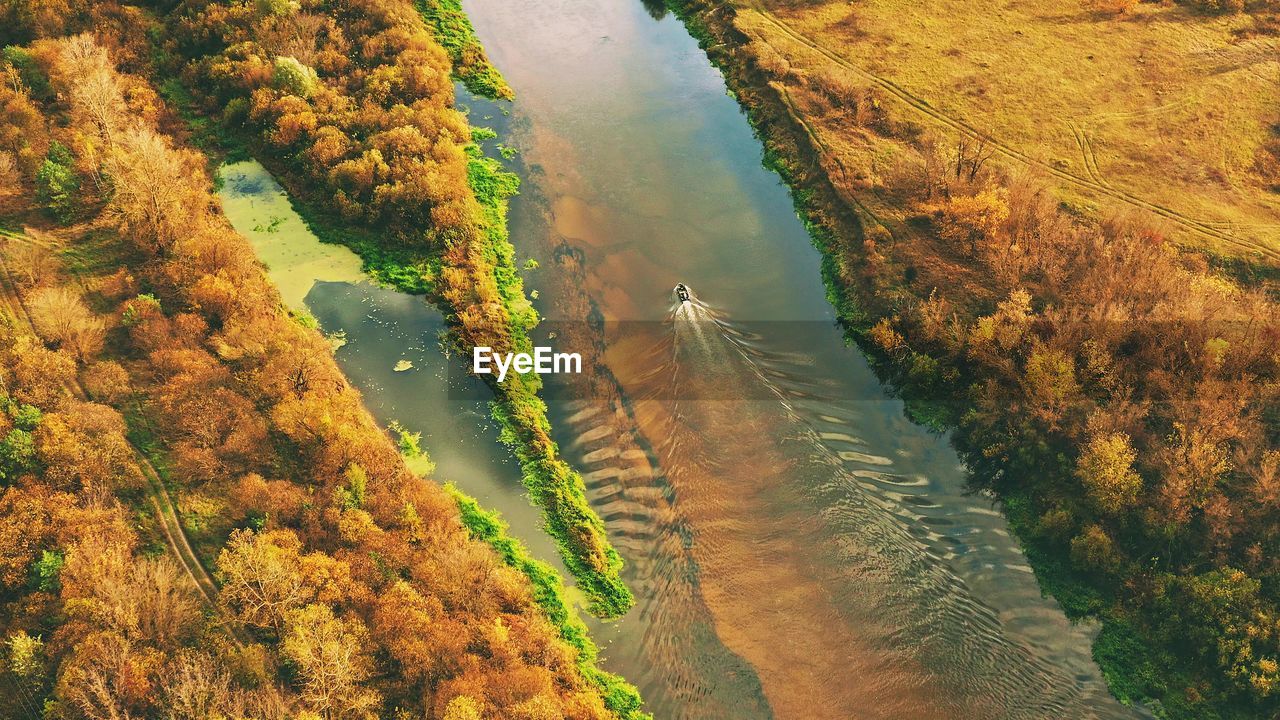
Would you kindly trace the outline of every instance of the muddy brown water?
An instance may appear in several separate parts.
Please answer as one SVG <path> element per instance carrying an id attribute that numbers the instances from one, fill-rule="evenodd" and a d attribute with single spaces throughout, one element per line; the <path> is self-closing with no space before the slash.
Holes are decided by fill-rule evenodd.
<path id="1" fill-rule="evenodd" d="M 1053 600 L 1044 598 L 992 499 L 966 492 L 964 471 L 945 438 L 910 423 L 836 325 L 820 279 L 820 260 L 777 177 L 761 166 L 761 147 L 718 74 L 679 22 L 640 0 L 465 0 L 478 34 L 519 95 L 510 111 L 470 98 L 472 124 L 493 126 L 518 154 L 512 162 L 525 185 L 511 207 L 512 238 L 520 258 L 539 261 L 525 276 L 545 321 L 539 342 L 585 355 L 588 373 L 565 382 L 550 379 L 546 399 L 563 454 L 585 475 L 590 498 L 627 563 L 625 578 L 637 596 L 637 606 L 619 622 L 590 622 L 606 666 L 637 684 L 656 718 L 1121 718 L 1146 716 L 1111 699 L 1088 650 L 1095 629 L 1069 623 Z M 463 359 L 440 353 L 440 315 L 416 299 L 341 276 L 317 276 L 304 300 L 325 331 L 344 335 L 337 358 L 378 418 L 420 431 L 441 477 L 501 511 L 538 557 L 560 566 L 487 415 L 484 388 L 463 375 Z M 279 247 L 270 218 L 286 214 L 259 185 L 227 183 L 224 200 L 261 192 L 256 221 L 251 203 L 239 207 L 237 226 L 263 247 Z M 671 290 L 678 281 L 693 288 L 693 301 L 679 304 Z M 310 248 L 316 239 L 291 229 L 291 243 Z M 272 273 L 298 282 L 282 265 Z"/>

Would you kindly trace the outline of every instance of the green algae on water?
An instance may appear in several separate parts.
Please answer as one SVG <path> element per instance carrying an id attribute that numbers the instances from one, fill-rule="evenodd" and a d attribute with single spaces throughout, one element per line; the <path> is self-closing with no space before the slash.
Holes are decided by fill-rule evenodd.
<path id="1" fill-rule="evenodd" d="M 262 165 L 252 159 L 222 165 L 218 171 L 221 186 L 218 194 L 225 214 L 235 229 L 248 240 L 279 291 L 286 306 L 296 313 L 306 313 L 305 298 L 316 282 L 340 282 L 357 283 L 366 280 L 361 259 L 346 246 L 322 243 L 294 210 L 285 191 Z"/>

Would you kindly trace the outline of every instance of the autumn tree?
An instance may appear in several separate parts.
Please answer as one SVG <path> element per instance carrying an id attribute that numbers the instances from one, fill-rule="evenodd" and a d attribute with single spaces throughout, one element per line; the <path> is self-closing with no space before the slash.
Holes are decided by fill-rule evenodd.
<path id="1" fill-rule="evenodd" d="M 1076 566 L 1087 570 L 1104 574 L 1110 574 L 1118 568 L 1122 559 L 1111 536 L 1099 525 L 1094 524 L 1088 526 L 1070 542 L 1070 555 Z"/>
<path id="2" fill-rule="evenodd" d="M 1083 483 L 1090 498 L 1101 511 L 1110 515 L 1121 513 L 1133 507 L 1142 488 L 1142 479 L 1132 467 L 1137 455 L 1131 444 L 1129 436 L 1121 432 L 1094 435 L 1084 447 L 1077 463 L 1077 473 Z"/>
<path id="3" fill-rule="evenodd" d="M 140 488 L 144 483 L 144 478 L 136 463 L 132 449 L 125 438 L 126 427 L 123 419 L 115 409 L 93 403 L 73 402 L 66 412 L 57 412 L 46 415 L 34 434 L 38 459 L 45 465 L 47 480 L 56 487 L 97 495 Z"/>
<path id="4" fill-rule="evenodd" d="M 0 151 L 0 199 L 19 193 L 22 189 L 22 178 L 16 157 L 12 152 Z"/>
<path id="5" fill-rule="evenodd" d="M 0 35 L 5 41 L 16 40 L 25 41 L 59 34 L 65 30 L 67 21 L 73 14 L 73 4 L 67 0 L 13 0 L 0 7 L 0 19 L 4 24 L 4 34 Z"/>
<path id="6" fill-rule="evenodd" d="M 1001 370 L 1008 375 L 1015 375 L 1013 359 L 1026 340 L 1031 323 L 1035 316 L 1032 306 L 1032 297 L 1026 290 L 1019 288 L 1010 292 L 1009 297 L 998 304 L 996 312 L 991 315 L 979 317 L 968 333 L 967 342 L 967 353 L 992 368 Z"/>
<path id="7" fill-rule="evenodd" d="M 256 473 L 250 473 L 241 477 L 236 483 L 234 493 L 244 514 L 245 521 L 259 529 L 266 528 L 275 529 L 281 525 L 289 525 L 297 522 L 308 500 L 305 490 L 297 485 L 285 480 L 269 480 Z"/>
<path id="8" fill-rule="evenodd" d="M 75 613 L 89 613 L 99 627 L 109 628 L 130 641 L 166 648 L 176 648 L 198 626 L 200 607 L 189 578 L 181 574 L 175 563 L 167 557 L 155 559 L 133 558 L 130 547 L 110 538 L 89 537 L 70 550 L 62 572 L 63 596 L 77 599 Z"/>
<path id="9" fill-rule="evenodd" d="M 42 487 L 8 487 L 0 497 L 0 588 L 12 591 L 20 587 L 30 579 L 30 571 L 41 552 L 52 548 L 54 539 L 54 524 L 73 499 L 70 495 L 49 492 Z"/>
<path id="10" fill-rule="evenodd" d="M 120 593 L 118 602 L 131 604 L 136 610 L 137 621 L 127 628 L 138 638 L 163 648 L 172 648 L 188 638 L 198 625 L 201 618 L 201 607 L 190 578 L 183 573 L 169 556 L 155 559 L 134 559 L 124 582 L 117 589 Z"/>
<path id="11" fill-rule="evenodd" d="M 88 34 L 81 34 L 63 39 L 59 43 L 57 70 L 62 85 L 67 88 L 72 109 L 72 116 L 77 125 L 88 130 L 97 136 L 98 142 L 87 144 L 85 148 L 96 155 L 90 159 L 94 165 L 100 164 L 103 158 L 97 155 L 102 149 L 110 150 L 118 142 L 120 134 L 129 123 L 126 113 L 126 108 L 114 67 L 105 49 L 98 45 L 94 37 Z"/>
<path id="12" fill-rule="evenodd" d="M 1195 424 L 1175 422 L 1173 432 L 1155 458 L 1164 473 L 1159 490 L 1159 497 L 1168 518 L 1178 524 L 1187 522 L 1192 512 L 1203 507 L 1218 490 L 1218 486 L 1231 466 L 1227 447 L 1212 431 Z"/>
<path id="13" fill-rule="evenodd" d="M 1042 345 L 1032 351 L 1026 362 L 1023 385 L 1037 415 L 1052 427 L 1056 427 L 1073 400 L 1080 393 L 1072 358 L 1060 350 Z"/>
<path id="14" fill-rule="evenodd" d="M 114 190 L 111 197 L 111 208 L 121 227 L 140 248 L 152 253 L 161 253 L 167 250 L 181 237 L 192 232 L 203 219 L 206 204 L 191 193 L 192 188 L 204 186 L 197 172 L 198 161 L 191 153 L 174 150 L 164 138 L 148 128 L 134 127 L 123 132 L 118 146 L 104 164 L 104 169 L 113 182 Z"/>
<path id="15" fill-rule="evenodd" d="M 41 637 L 31 635 L 24 631 L 19 631 L 10 635 L 5 642 L 7 653 L 7 661 L 8 670 L 21 680 L 28 682 L 36 681 L 45 671 L 48 660 L 45 644 Z"/>
<path id="16" fill-rule="evenodd" d="M 67 388 L 75 376 L 76 361 L 67 353 L 48 349 L 37 339 L 29 334 L 18 334 L 6 348 L 1 337 L 0 345 L 9 357 L 7 364 L 14 382 L 11 391 L 16 400 L 44 408 L 56 408 L 68 395 Z"/>
<path id="17" fill-rule="evenodd" d="M 303 699 L 309 708 L 327 720 L 371 720 L 377 717 L 377 709 L 381 702 L 376 692 L 362 685 L 372 672 L 367 647 L 367 634 L 362 623 L 353 618 L 337 618 L 328 605 L 311 604 L 289 613 L 281 650 L 281 655 L 296 668 Z"/>
<path id="18" fill-rule="evenodd" d="M 108 720 L 127 720 L 131 718 L 148 716 L 155 708 L 157 674 L 162 664 L 162 657 L 157 651 L 139 647 L 115 632 L 98 632 L 77 643 L 70 657 L 63 663 L 55 690 L 55 697 L 80 717 Z"/>
<path id="19" fill-rule="evenodd" d="M 5 247 L 5 259 L 12 275 L 21 286 L 31 287 L 51 279 L 57 268 L 57 263 L 50 250 L 40 242 L 44 234 L 28 227 L 24 232 L 35 242 L 26 242 L 18 240 L 10 240 Z"/>
<path id="20" fill-rule="evenodd" d="M 81 381 L 86 390 L 93 399 L 111 403 L 115 403 L 127 397 L 131 391 L 129 374 L 119 362 L 111 360 L 104 360 L 90 364 L 83 369 L 80 375 Z"/>
<path id="21" fill-rule="evenodd" d="M 480 710 L 480 705 L 473 699 L 467 696 L 458 696 L 449 701 L 444 713 L 443 720 L 482 720 L 482 716 Z"/>
<path id="22" fill-rule="evenodd" d="M 987 247 L 995 242 L 999 236 L 1001 226 L 1008 219 L 1010 211 L 1006 199 L 1001 191 L 989 188 L 972 195 L 959 195 L 952 198 L 943 205 L 939 225 L 939 235 L 945 240 L 955 245 L 963 246 L 970 255 L 976 257 Z"/>
<path id="23" fill-rule="evenodd" d="M 284 720 L 295 717 L 288 714 L 283 700 L 272 686 L 245 688 L 234 675 L 225 658 L 209 652 L 198 650 L 183 650 L 162 671 L 160 681 L 163 691 L 163 704 L 167 720 L 212 720 L 224 718 L 257 718 L 261 720 Z"/>
<path id="24" fill-rule="evenodd" d="M 260 15 L 266 17 L 286 17 L 297 12 L 299 8 L 299 4 L 294 0 L 256 0 L 254 4 L 255 8 Z"/>
<path id="25" fill-rule="evenodd" d="M 234 611 L 241 621 L 253 627 L 272 630 L 278 634 L 283 631 L 287 614 L 307 601 L 308 594 L 300 567 L 300 544 L 294 533 L 284 530 L 255 533 L 240 529 L 232 534 L 216 562 L 221 583 L 220 601 Z"/>
<path id="26" fill-rule="evenodd" d="M 1240 683 L 1254 700 L 1266 698 L 1280 690 L 1280 654 L 1277 649 L 1280 638 L 1280 617 L 1263 603 L 1261 581 L 1236 568 L 1224 567 L 1199 574 L 1178 578 L 1167 591 L 1164 607 L 1168 619 L 1179 624 L 1174 630 L 1211 666 L 1219 667 L 1223 675 Z"/>
<path id="27" fill-rule="evenodd" d="M 956 180 L 966 180 L 971 183 L 978 179 L 979 175 L 990 158 L 994 155 L 995 147 L 984 137 L 962 134 L 957 141 L 953 164 L 954 175 Z"/>
<path id="28" fill-rule="evenodd" d="M 30 176 L 39 168 L 47 149 L 47 131 L 44 120 L 31 98 L 19 64 L 26 64 L 28 56 L 15 48 L 4 48 L 4 62 L 0 64 L 0 111 L 0 151 L 4 151 L 14 159 L 17 170 Z M 16 183 L 21 179 L 15 177 L 10 180 Z"/>
<path id="29" fill-rule="evenodd" d="M 406 582 L 401 581 L 394 584 L 379 597 L 371 626 L 374 639 L 402 666 L 405 679 L 424 688 L 458 671 L 463 666 L 460 661 L 468 641 L 467 632 L 458 622 L 446 614 L 444 606 L 437 598 L 425 596 Z"/>
<path id="30" fill-rule="evenodd" d="M 105 324 L 85 304 L 78 293 L 66 286 L 55 286 L 38 289 L 29 297 L 29 310 L 31 319 L 38 332 L 47 340 L 66 350 L 83 361 L 93 356 L 101 349 L 105 333 Z"/>

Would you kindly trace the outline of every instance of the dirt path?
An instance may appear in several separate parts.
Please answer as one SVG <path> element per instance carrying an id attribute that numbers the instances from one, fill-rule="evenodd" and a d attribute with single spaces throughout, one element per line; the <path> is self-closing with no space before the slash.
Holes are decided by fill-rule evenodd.
<path id="1" fill-rule="evenodd" d="M 1098 177 L 1083 177 L 1033 157 L 970 124 L 965 120 L 936 109 L 925 99 L 912 93 L 888 78 L 874 73 L 852 62 L 835 50 L 794 28 L 769 10 L 761 0 L 745 0 L 744 7 L 755 12 L 762 20 L 790 39 L 816 52 L 878 87 L 916 112 L 958 132 L 984 141 L 1000 155 L 1040 170 L 1069 184 L 1155 214 L 1193 233 L 1216 240 L 1226 245 L 1248 253 L 1255 253 L 1274 261 L 1280 260 L 1280 251 L 1260 242 L 1222 231 L 1223 224 L 1200 220 L 1111 186 Z M 1092 151 L 1087 138 L 1080 133 L 1081 151 L 1087 158 Z M 767 38 L 759 37 L 761 41 L 768 44 Z"/>
<path id="2" fill-rule="evenodd" d="M 218 589 L 214 580 L 199 558 L 184 531 L 174 505 L 160 474 L 140 448 L 130 442 L 136 463 L 148 483 L 148 500 L 172 555 L 186 571 L 207 606 L 214 610 L 234 642 L 242 649 L 252 641 L 236 630 L 235 624 L 218 602 Z M 5 258 L 0 254 L 0 298 L 11 314 L 37 335 L 29 313 L 14 283 Z M 55 247 L 47 243 L 42 243 L 23 235 L 0 230 L 0 237 L 7 243 L 18 242 L 38 245 L 52 251 Z M 81 401 L 89 401 L 89 396 L 77 380 L 66 385 L 67 391 Z"/>

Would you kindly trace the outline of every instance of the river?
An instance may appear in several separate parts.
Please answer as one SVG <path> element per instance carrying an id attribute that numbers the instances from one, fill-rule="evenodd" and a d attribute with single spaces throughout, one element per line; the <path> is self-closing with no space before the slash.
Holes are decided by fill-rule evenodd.
<path id="1" fill-rule="evenodd" d="M 1145 715 L 1113 701 L 1089 652 L 1094 629 L 1069 623 L 1053 600 L 1044 598 L 991 498 L 966 492 L 964 470 L 946 438 L 911 424 L 837 326 L 820 279 L 820 259 L 778 178 L 761 166 L 761 147 L 717 72 L 677 20 L 641 0 L 467 0 L 464 4 L 492 58 L 518 93 L 510 118 L 473 99 L 472 123 L 498 127 L 525 182 L 511 209 L 512 238 L 520 258 L 538 261 L 525 277 L 543 316 L 542 343 L 586 354 L 588 373 L 570 382 L 549 384 L 547 396 L 558 443 L 587 480 L 590 498 L 627 563 L 625 578 L 637 595 L 637 607 L 617 623 L 591 622 L 607 667 L 637 684 L 657 718 L 1125 718 Z M 343 277 L 321 277 L 301 295 L 325 331 L 346 336 L 337 358 L 379 419 L 420 431 L 440 476 L 500 510 L 538 557 L 555 563 L 555 555 L 484 410 L 482 395 L 438 349 L 439 316 L 419 301 Z M 223 202 L 264 196 L 251 182 L 228 182 Z M 227 212 L 250 239 L 264 218 Z M 676 282 L 689 283 L 695 298 L 680 304 L 671 291 Z M 263 229 L 254 245 L 272 242 Z"/>

